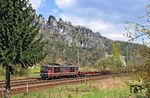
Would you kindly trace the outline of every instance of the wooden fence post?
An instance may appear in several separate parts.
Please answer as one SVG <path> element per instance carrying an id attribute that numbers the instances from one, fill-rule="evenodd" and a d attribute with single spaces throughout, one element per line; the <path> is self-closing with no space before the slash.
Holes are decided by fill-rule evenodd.
<path id="1" fill-rule="evenodd" d="M 91 91 L 91 83 L 90 81 L 89 88 Z"/>
<path id="2" fill-rule="evenodd" d="M 76 85 L 76 96 L 78 93 L 78 87 Z"/>
<path id="3" fill-rule="evenodd" d="M 68 85 L 66 83 L 66 90 L 68 90 Z"/>
<path id="4" fill-rule="evenodd" d="M 49 98 L 51 97 L 50 92 L 49 90 Z"/>
<path id="5" fill-rule="evenodd" d="M 61 96 L 61 90 L 59 89 L 58 88 L 59 92 L 59 98 L 63 98 Z"/>
<path id="6" fill-rule="evenodd" d="M 87 84 L 87 78 L 85 76 L 85 84 Z"/>
<path id="7" fill-rule="evenodd" d="M 27 81 L 26 86 L 26 92 L 28 95 L 29 89 L 29 85 Z"/>
<path id="8" fill-rule="evenodd" d="M 2 98 L 3 98 L 4 92 L 3 85 L 1 86 L 2 92 Z"/>

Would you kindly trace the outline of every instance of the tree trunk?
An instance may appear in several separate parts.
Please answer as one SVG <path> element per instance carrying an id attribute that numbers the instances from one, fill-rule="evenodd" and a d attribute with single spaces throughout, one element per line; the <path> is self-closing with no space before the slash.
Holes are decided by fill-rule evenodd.
<path id="1" fill-rule="evenodd" d="M 6 82 L 5 80 L 6 86 L 6 93 L 5 97 L 8 98 L 10 98 L 10 68 L 8 67 L 6 67 L 6 76 L 5 74 Z"/>

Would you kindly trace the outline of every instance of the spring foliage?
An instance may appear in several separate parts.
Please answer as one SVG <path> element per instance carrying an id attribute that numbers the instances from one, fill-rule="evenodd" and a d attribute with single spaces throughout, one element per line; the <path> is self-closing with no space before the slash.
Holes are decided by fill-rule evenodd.
<path id="1" fill-rule="evenodd" d="M 138 80 L 141 80 L 143 83 L 143 85 L 147 90 L 148 97 L 150 97 L 150 48 L 148 47 L 150 44 L 150 31 L 149 27 L 150 19 L 150 4 L 148 3 L 146 7 L 146 14 L 143 16 L 139 18 L 146 19 L 146 21 L 144 20 L 146 22 L 142 23 L 139 23 L 127 22 L 129 26 L 125 29 L 128 31 L 127 35 L 130 39 L 130 41 L 132 40 L 133 42 L 135 38 L 136 39 L 143 37 L 143 46 L 140 52 L 141 57 L 142 55 L 142 60 L 143 60 L 142 64 L 137 67 L 136 70 L 136 75 L 138 76 Z M 145 39 L 149 41 L 147 42 L 145 42 Z M 134 30 L 134 32 L 131 31 Z"/>

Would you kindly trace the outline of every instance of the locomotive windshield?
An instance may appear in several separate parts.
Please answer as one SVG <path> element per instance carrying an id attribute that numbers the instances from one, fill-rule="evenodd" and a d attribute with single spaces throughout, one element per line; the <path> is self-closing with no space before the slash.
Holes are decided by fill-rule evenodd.
<path id="1" fill-rule="evenodd" d="M 41 66 L 41 71 L 47 72 L 48 70 L 48 66 Z"/>
<path id="2" fill-rule="evenodd" d="M 70 67 L 70 72 L 74 72 L 75 71 L 75 67 Z"/>

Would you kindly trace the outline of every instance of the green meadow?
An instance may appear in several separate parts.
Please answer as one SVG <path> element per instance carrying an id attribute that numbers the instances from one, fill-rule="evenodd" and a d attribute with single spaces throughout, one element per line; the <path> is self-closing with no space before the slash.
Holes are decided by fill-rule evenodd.
<path id="1" fill-rule="evenodd" d="M 12 95 L 11 98 L 145 98 L 140 96 L 132 94 L 130 92 L 129 86 L 125 83 L 125 79 L 120 78 L 116 78 L 114 81 L 112 78 L 109 78 L 109 79 L 93 81 L 90 81 L 86 83 L 80 83 L 74 84 L 62 85 L 47 89 L 42 89 L 38 91 L 30 93 L 24 93 L 16 95 Z"/>

